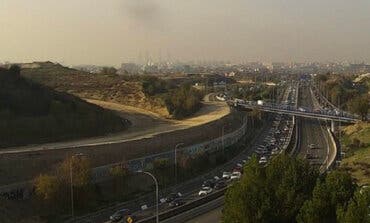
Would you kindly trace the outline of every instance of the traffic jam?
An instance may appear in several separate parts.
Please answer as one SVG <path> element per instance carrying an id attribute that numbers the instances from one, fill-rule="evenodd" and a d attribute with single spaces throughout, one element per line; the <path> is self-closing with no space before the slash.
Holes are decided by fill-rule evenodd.
<path id="1" fill-rule="evenodd" d="M 186 204 L 205 197 L 217 191 L 224 189 L 240 179 L 243 174 L 243 166 L 255 155 L 258 159 L 258 163 L 261 165 L 267 165 L 269 160 L 281 153 L 286 149 L 290 141 L 292 135 L 293 125 L 292 117 L 280 114 L 277 114 L 270 117 L 271 124 L 267 131 L 263 131 L 252 146 L 251 149 L 245 149 L 236 157 L 221 167 L 207 174 L 208 178 L 200 176 L 199 178 L 205 180 L 201 180 L 197 190 L 196 186 L 186 191 L 174 191 L 166 197 L 158 199 L 160 212 L 164 212 L 184 205 Z M 140 222 L 140 219 L 144 219 L 155 214 L 155 206 L 153 203 L 150 207 L 146 204 L 142 204 L 139 211 L 132 212 L 127 209 L 118 210 L 111 215 L 109 222 Z M 295 99 L 296 91 L 294 87 L 289 87 L 284 96 L 286 104 L 295 104 Z"/>

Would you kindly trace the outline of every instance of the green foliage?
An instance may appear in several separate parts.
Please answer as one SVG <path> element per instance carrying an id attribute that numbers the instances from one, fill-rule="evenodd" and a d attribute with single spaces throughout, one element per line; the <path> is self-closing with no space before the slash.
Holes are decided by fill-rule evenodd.
<path id="1" fill-rule="evenodd" d="M 369 97 L 366 95 L 361 95 L 363 96 L 358 96 L 354 98 L 349 102 L 348 106 L 350 110 L 351 111 L 361 116 L 363 120 L 366 120 L 367 118 L 368 111 L 370 107 L 369 102 Z"/>
<path id="2" fill-rule="evenodd" d="M 346 210 L 341 210 L 342 212 L 340 216 L 339 217 L 339 222 L 342 223 L 366 223 L 370 222 L 370 190 L 368 189 L 362 189 L 364 190 L 359 190 L 355 192 L 354 196 L 350 201 Z"/>
<path id="3" fill-rule="evenodd" d="M 166 81 L 165 81 L 153 76 L 146 76 L 142 81 L 143 92 L 148 96 L 153 96 L 157 94 L 160 94 L 168 92 L 169 88 L 169 86 Z"/>
<path id="4" fill-rule="evenodd" d="M 174 175 L 174 166 L 171 164 L 170 163 L 168 159 L 158 159 L 153 162 L 153 173 L 156 177 L 160 186 L 165 187 L 169 185 L 173 179 Z"/>
<path id="5" fill-rule="evenodd" d="M 244 168 L 244 173 L 240 182 L 233 185 L 226 193 L 225 204 L 223 215 L 223 222 L 290 222 L 294 221 L 295 217 L 305 200 L 309 198 L 311 192 L 318 174 L 316 169 L 312 169 L 306 161 L 289 157 L 290 156 L 282 155 L 274 159 L 266 168 L 259 165 L 256 157 L 254 157 L 248 162 Z"/>
<path id="6" fill-rule="evenodd" d="M 4 69 L 0 69 L 0 136 L 2 140 L 0 142 L 0 147 L 12 146 L 28 144 L 54 141 L 73 138 L 101 135 L 106 133 L 119 131 L 124 129 L 121 119 L 112 113 L 94 105 L 90 104 L 70 95 L 57 92 L 37 84 L 19 76 L 19 69 L 14 67 L 8 70 Z"/>
<path id="7" fill-rule="evenodd" d="M 103 67 L 101 71 L 101 74 L 106 75 L 116 75 L 117 73 L 117 69 L 113 67 Z"/>
<path id="8" fill-rule="evenodd" d="M 113 178 L 112 180 L 113 185 L 113 189 L 112 194 L 113 193 L 115 197 L 121 197 L 125 195 L 125 191 L 127 187 L 128 183 L 128 181 L 127 183 L 129 171 L 125 166 L 121 165 L 117 165 L 117 166 L 111 168 L 110 170 L 110 174 Z"/>
<path id="9" fill-rule="evenodd" d="M 368 90 L 366 85 L 357 83 L 354 85 L 350 77 L 342 75 L 334 75 L 329 73 L 324 75 L 325 74 L 317 75 L 315 78 L 316 83 L 317 83 L 322 94 L 328 98 L 334 105 L 338 105 L 342 108 L 348 107 L 346 108 L 351 110 L 352 105 L 351 105 L 353 98 L 363 97 L 360 95 L 366 95 Z"/>
<path id="10" fill-rule="evenodd" d="M 176 118 L 182 118 L 190 115 L 194 113 L 201 108 L 201 101 L 202 95 L 200 91 L 194 88 L 193 88 L 189 85 L 184 85 L 179 88 L 174 90 L 167 96 L 165 100 L 166 106 L 170 114 L 174 116 Z"/>
<path id="11" fill-rule="evenodd" d="M 299 214 L 297 217 L 297 222 L 307 223 L 330 222 L 335 222 L 341 210 L 345 208 L 353 195 L 355 188 L 353 181 L 351 177 L 348 173 L 339 171 L 334 171 L 326 175 L 324 179 L 318 179 L 317 183 L 313 191 L 312 198 L 306 201 L 301 209 Z"/>
<path id="12" fill-rule="evenodd" d="M 95 196 L 91 181 L 91 167 L 90 160 L 83 156 L 76 156 L 65 159 L 57 168 L 55 174 L 47 175 L 40 175 L 34 179 L 34 184 L 37 198 L 38 198 L 40 206 L 40 210 L 43 215 L 50 215 L 63 212 L 70 208 L 71 197 L 69 196 L 71 192 L 71 182 L 74 190 L 74 201 L 76 209 L 85 209 L 93 205 L 94 205 Z M 72 183 L 71 180 L 71 173 L 72 175 Z"/>

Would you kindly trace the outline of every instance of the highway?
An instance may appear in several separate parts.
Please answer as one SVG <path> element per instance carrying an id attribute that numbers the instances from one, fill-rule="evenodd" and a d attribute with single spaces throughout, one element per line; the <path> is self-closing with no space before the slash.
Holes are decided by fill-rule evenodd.
<path id="1" fill-rule="evenodd" d="M 300 134 L 300 143 L 297 149 L 298 156 L 307 158 L 312 165 L 319 166 L 322 171 L 325 170 L 328 164 L 329 156 L 333 156 L 333 146 L 330 141 L 329 134 L 327 130 L 327 126 L 325 122 L 317 119 L 312 119 L 300 118 L 300 125 L 301 129 Z M 312 94 L 308 86 L 305 85 L 301 87 L 301 92 L 299 96 L 299 106 L 308 107 L 314 109 L 318 109 L 319 105 Z"/>
<path id="2" fill-rule="evenodd" d="M 190 180 L 179 185 L 160 192 L 160 198 L 165 198 L 170 192 L 180 192 L 184 195 L 183 198 L 186 203 L 196 200 L 198 196 L 197 194 L 202 184 L 206 180 L 211 179 L 215 176 L 221 177 L 224 171 L 231 171 L 239 164 L 244 162 L 263 145 L 265 144 L 268 138 L 273 139 L 278 128 L 282 130 L 291 126 L 291 121 L 286 121 L 292 119 L 290 118 L 279 115 L 269 122 L 273 123 L 273 125 L 267 126 L 259 132 L 255 132 L 256 137 L 245 145 L 245 149 L 237 156 L 226 164 L 216 168 L 208 173 L 194 178 L 195 179 Z M 153 201 L 154 194 L 150 193 L 141 198 L 130 201 L 108 208 L 99 211 L 76 219 L 71 222 L 106 222 L 111 214 L 120 209 L 124 208 L 128 208 L 134 212 L 135 216 L 137 216 L 141 219 L 153 216 L 154 212 L 154 199 Z M 276 148 L 282 149 L 289 139 L 289 134 L 285 133 L 283 139 L 276 143 Z M 164 203 L 159 206 L 161 212 L 169 210 L 168 204 Z M 145 204 L 149 207 L 151 207 L 144 211 L 140 210 L 140 207 Z M 191 214 L 190 217 L 195 218 L 193 217 L 203 213 L 196 214 Z M 185 215 L 183 223 L 188 220 Z M 201 208 L 196 208 L 196 210 L 201 210 Z M 213 209 L 219 207 L 220 206 L 215 206 Z M 208 211 L 212 209 L 205 209 Z M 286 97 L 289 94 L 285 94 Z M 178 222 L 177 220 L 173 222 Z"/>

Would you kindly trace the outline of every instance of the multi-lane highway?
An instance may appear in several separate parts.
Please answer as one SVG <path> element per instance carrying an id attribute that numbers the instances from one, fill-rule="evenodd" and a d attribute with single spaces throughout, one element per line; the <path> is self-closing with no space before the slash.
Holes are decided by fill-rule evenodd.
<path id="1" fill-rule="evenodd" d="M 197 199 L 199 190 L 204 181 L 214 178 L 214 176 L 222 177 L 224 171 L 228 171 L 232 172 L 238 164 L 240 165 L 248 159 L 255 152 L 261 152 L 260 147 L 267 143 L 266 139 L 273 140 L 273 138 L 277 137 L 276 133 L 277 129 L 283 137 L 278 137 L 285 140 L 276 141 L 276 145 L 280 145 L 270 149 L 271 150 L 265 152 L 270 153 L 272 149 L 276 149 L 277 152 L 285 146 L 288 139 L 289 141 L 289 135 L 287 131 L 291 126 L 291 121 L 287 122 L 290 118 L 279 115 L 275 117 L 275 121 L 271 120 L 274 127 L 269 126 L 262 130 L 261 129 L 261 134 L 256 133 L 257 137 L 246 145 L 245 150 L 236 157 L 224 165 L 221 166 L 208 173 L 174 187 L 161 192 L 161 198 L 166 197 L 171 192 L 180 192 L 184 195 L 182 199 L 187 203 Z M 148 194 L 140 199 L 136 199 L 132 201 L 120 204 L 120 205 L 102 210 L 97 213 L 77 219 L 73 222 L 105 222 L 114 211 L 124 208 L 128 208 L 129 209 L 142 218 L 146 216 L 153 216 L 154 207 L 144 211 L 140 210 L 141 205 L 146 205 L 149 207 L 153 207 L 154 203 L 153 198 L 154 194 Z M 169 209 L 168 204 L 164 203 L 160 207 L 161 212 L 165 211 Z M 285 97 L 288 97 L 289 93 L 285 93 Z"/>
<path id="2" fill-rule="evenodd" d="M 231 171 L 244 162 L 254 153 L 258 153 L 261 162 L 263 157 L 268 158 L 280 153 L 287 145 L 286 141 L 290 140 L 290 136 L 286 131 L 292 127 L 289 116 L 276 115 L 272 122 L 273 125 L 267 128 L 256 138 L 251 143 L 251 147 L 247 146 L 245 150 L 239 155 L 224 165 L 204 175 L 195 178 L 170 189 L 162 192 L 164 198 L 170 191 L 183 193 L 182 200 L 187 203 L 197 200 L 197 194 L 203 182 L 217 176 L 221 178 L 224 171 Z M 300 133 L 299 138 L 300 142 L 295 154 L 307 158 L 312 164 L 320 166 L 324 171 L 327 167 L 329 158 L 333 152 L 333 146 L 330 141 L 329 137 L 329 133 L 324 122 L 317 120 L 300 118 Z M 75 222 L 105 222 L 114 211 L 123 208 L 128 208 L 134 212 L 136 216 L 141 216 L 141 218 L 150 217 L 154 215 L 154 206 L 153 195 L 149 194 L 141 199 L 125 203 L 110 209 L 103 210 L 95 215 L 90 215 Z M 299 101 L 299 105 L 314 109 L 320 106 L 311 93 L 309 86 L 302 86 Z M 200 220 L 205 221 L 214 222 L 220 216 L 218 211 L 200 216 L 199 220 L 195 219 L 188 222 L 196 222 Z M 191 213 L 174 216 L 180 218 L 185 222 L 190 218 Z M 165 212 L 171 208 L 164 202 L 160 207 L 160 211 Z M 144 204 L 151 207 L 144 211 L 139 207 Z M 202 208 L 197 208 L 197 210 L 202 210 Z M 205 208 L 208 211 L 213 210 Z M 214 209 L 219 207 L 215 206 Z"/>
<path id="3" fill-rule="evenodd" d="M 311 164 L 316 165 L 320 167 L 322 171 L 326 169 L 329 163 L 328 164 L 329 157 L 333 155 L 334 151 L 333 144 L 331 143 L 329 133 L 327 129 L 327 124 L 323 121 L 316 119 L 312 119 L 300 118 L 300 140 L 299 147 L 297 150 L 299 156 L 307 158 Z M 299 102 L 299 106 L 308 107 L 314 109 L 319 109 L 319 105 L 315 99 L 308 85 L 303 85 L 300 92 L 299 96 L 300 98 Z"/>

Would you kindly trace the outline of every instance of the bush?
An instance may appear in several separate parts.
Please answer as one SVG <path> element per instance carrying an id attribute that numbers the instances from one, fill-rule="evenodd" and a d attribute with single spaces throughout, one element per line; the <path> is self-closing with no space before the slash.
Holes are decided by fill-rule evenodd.
<path id="1" fill-rule="evenodd" d="M 198 90 L 193 88 L 189 85 L 185 85 L 169 93 L 165 100 L 166 106 L 170 114 L 174 116 L 176 118 L 183 118 L 187 116 L 191 115 L 200 109 L 201 105 L 201 103 L 202 93 Z"/>

